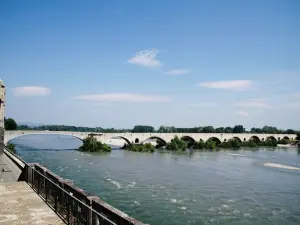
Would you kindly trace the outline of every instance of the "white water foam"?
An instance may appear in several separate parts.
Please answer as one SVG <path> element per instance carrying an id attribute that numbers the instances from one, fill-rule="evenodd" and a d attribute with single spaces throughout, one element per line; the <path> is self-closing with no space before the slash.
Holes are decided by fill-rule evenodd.
<path id="1" fill-rule="evenodd" d="M 289 166 L 280 164 L 272 163 L 265 163 L 262 165 L 269 167 L 278 168 L 292 170 L 299 170 L 300 172 L 300 168 L 296 167 Z"/>
<path id="2" fill-rule="evenodd" d="M 136 205 L 140 205 L 141 204 L 137 201 L 134 201 L 135 206 Z"/>
<path id="3" fill-rule="evenodd" d="M 171 199 L 169 200 L 173 203 L 177 203 L 177 200 L 175 199 Z"/>
<path id="4" fill-rule="evenodd" d="M 111 183 L 119 189 L 121 188 L 121 186 L 119 182 L 115 181 L 111 181 Z"/>
<path id="5" fill-rule="evenodd" d="M 127 185 L 127 187 L 132 188 L 135 186 L 136 182 L 129 182 L 131 183 Z"/>
<path id="6" fill-rule="evenodd" d="M 237 156 L 245 156 L 247 155 L 240 154 L 228 153 L 228 155 Z"/>

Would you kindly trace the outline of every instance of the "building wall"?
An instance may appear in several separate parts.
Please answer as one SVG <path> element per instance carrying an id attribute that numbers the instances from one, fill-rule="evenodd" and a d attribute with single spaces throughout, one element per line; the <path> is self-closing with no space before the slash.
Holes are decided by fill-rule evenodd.
<path id="1" fill-rule="evenodd" d="M 5 103 L 5 86 L 2 80 L 0 80 L 0 154 L 3 153 L 4 143 L 4 119 Z"/>

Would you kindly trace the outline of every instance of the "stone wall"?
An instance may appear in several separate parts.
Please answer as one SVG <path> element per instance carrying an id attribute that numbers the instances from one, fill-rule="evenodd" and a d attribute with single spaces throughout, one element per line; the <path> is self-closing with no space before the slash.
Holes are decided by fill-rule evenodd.
<path id="1" fill-rule="evenodd" d="M 2 127 L 0 127 L 0 154 L 2 154 L 4 150 L 4 128 Z"/>
<path id="2" fill-rule="evenodd" d="M 4 149 L 4 120 L 5 114 L 4 116 L 5 100 L 5 86 L 2 80 L 0 80 L 0 154 L 2 154 Z"/>

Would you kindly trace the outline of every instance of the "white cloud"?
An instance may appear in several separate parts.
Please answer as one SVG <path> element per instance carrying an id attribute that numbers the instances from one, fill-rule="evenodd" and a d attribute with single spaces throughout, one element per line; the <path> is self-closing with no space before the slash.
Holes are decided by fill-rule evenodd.
<path id="1" fill-rule="evenodd" d="M 87 95 L 82 95 L 74 97 L 74 99 L 91 101 L 102 102 L 166 102 L 170 101 L 170 98 L 166 97 L 156 96 L 137 94 L 125 93 L 107 93 L 103 94 Z"/>
<path id="2" fill-rule="evenodd" d="M 250 115 L 245 111 L 237 111 L 236 114 L 240 116 L 247 117 Z"/>
<path id="3" fill-rule="evenodd" d="M 26 96 L 46 96 L 50 95 L 51 91 L 49 88 L 37 86 L 22 86 L 24 87 L 19 87 L 13 88 L 13 93 L 14 95 L 19 97 Z"/>
<path id="4" fill-rule="evenodd" d="M 127 62 L 132 64 L 146 67 L 151 68 L 157 68 L 163 65 L 162 64 L 162 63 L 156 59 L 156 57 L 159 52 L 157 49 L 154 49 L 150 50 L 144 50 L 137 53 L 136 54 L 136 55 L 129 59 Z"/>
<path id="5" fill-rule="evenodd" d="M 203 82 L 198 84 L 198 86 L 202 87 L 218 89 L 225 89 L 239 91 L 243 91 L 247 90 L 251 87 L 252 83 L 252 81 L 250 80 L 233 80 L 229 81 L 223 81 L 207 82 Z"/>
<path id="6" fill-rule="evenodd" d="M 172 75 L 181 75 L 189 73 L 191 71 L 188 69 L 172 69 L 174 70 L 170 70 L 166 72 L 165 73 L 165 74 Z"/>
<path id="7" fill-rule="evenodd" d="M 236 104 L 235 105 L 239 107 L 246 107 L 255 108 L 266 109 L 270 108 L 270 106 L 267 99 L 252 99 L 242 102 L 240 102 Z"/>
<path id="8" fill-rule="evenodd" d="M 191 107 L 214 107 L 218 105 L 216 103 L 208 102 L 204 102 L 202 103 L 193 103 L 188 105 Z"/>

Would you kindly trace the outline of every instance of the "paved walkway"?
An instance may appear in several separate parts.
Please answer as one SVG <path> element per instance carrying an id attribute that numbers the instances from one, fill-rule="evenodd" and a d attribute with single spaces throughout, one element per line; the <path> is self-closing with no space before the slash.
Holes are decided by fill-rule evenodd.
<path id="1" fill-rule="evenodd" d="M 23 182 L 10 182 L 6 183 L 2 182 L 0 185 L 0 225 L 18 225 L 22 224 L 31 225 L 60 225 L 64 224 L 62 221 L 54 212 L 31 188 L 27 183 Z"/>
<path id="2" fill-rule="evenodd" d="M 1 155 L 0 153 L 0 182 L 16 182 L 18 179 L 21 173 L 21 171 L 19 168 L 6 154 L 2 153 Z"/>

